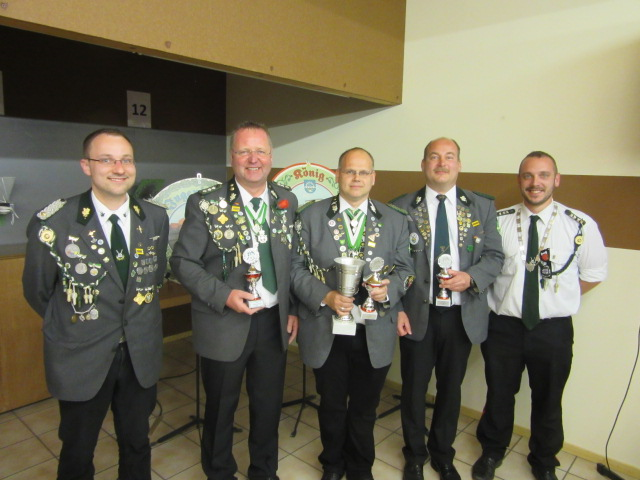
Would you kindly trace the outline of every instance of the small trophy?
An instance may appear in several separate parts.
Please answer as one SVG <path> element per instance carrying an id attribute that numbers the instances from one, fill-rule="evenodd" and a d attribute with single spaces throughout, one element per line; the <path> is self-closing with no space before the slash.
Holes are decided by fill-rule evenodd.
<path id="1" fill-rule="evenodd" d="M 374 300 L 370 296 L 371 289 L 382 286 L 382 271 L 384 267 L 384 259 L 380 257 L 372 259 L 369 266 L 372 273 L 363 279 L 365 284 L 365 287 L 369 293 L 369 295 L 365 301 L 360 307 L 361 318 L 364 319 L 375 320 L 378 316 L 375 306 Z"/>
<path id="2" fill-rule="evenodd" d="M 352 297 L 357 293 L 358 287 L 365 261 L 354 257 L 339 257 L 334 259 L 338 274 L 338 292 L 342 295 Z M 344 315 L 333 315 L 333 327 L 332 331 L 334 334 L 351 335 L 355 335 L 356 331 L 356 323 L 352 314 L 349 312 Z"/>
<path id="3" fill-rule="evenodd" d="M 452 259 L 451 255 L 447 254 L 441 254 L 438 259 L 438 264 L 441 268 L 441 271 L 436 275 L 439 281 L 451 279 L 453 276 L 447 271 L 452 265 Z M 436 306 L 447 307 L 451 307 L 452 301 L 446 288 L 442 288 L 438 294 L 435 303 Z"/>
<path id="4" fill-rule="evenodd" d="M 255 267 L 259 259 L 259 254 L 257 248 L 247 248 L 242 255 L 244 261 L 250 265 L 249 269 L 245 276 L 249 284 L 249 290 L 254 296 L 252 300 L 247 300 L 247 304 L 249 308 L 258 308 L 266 306 L 260 297 L 257 291 L 257 283 L 263 274 Z"/>

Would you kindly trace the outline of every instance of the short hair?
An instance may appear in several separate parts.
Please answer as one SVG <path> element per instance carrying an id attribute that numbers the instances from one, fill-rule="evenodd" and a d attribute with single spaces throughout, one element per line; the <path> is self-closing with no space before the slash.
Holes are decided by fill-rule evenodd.
<path id="1" fill-rule="evenodd" d="M 269 146 L 272 151 L 273 147 L 271 137 L 268 128 L 264 124 L 254 121 L 247 121 L 240 122 L 232 132 L 230 138 L 229 147 L 229 151 L 232 151 L 236 136 L 239 131 L 247 129 L 261 130 L 264 131 L 267 136 L 269 142 Z"/>
<path id="2" fill-rule="evenodd" d="M 458 154 L 458 158 L 460 158 L 460 154 L 461 150 L 459 145 L 457 141 L 455 139 L 447 137 L 439 137 L 430 141 L 426 146 L 424 150 L 423 157 L 424 158 L 426 158 L 428 149 L 434 142 L 442 140 L 446 140 L 452 142 L 456 146 Z"/>
<path id="3" fill-rule="evenodd" d="M 104 134 L 106 135 L 122 137 L 130 144 L 133 150 L 133 145 L 129 138 L 120 130 L 115 128 L 101 128 L 91 133 L 84 139 L 83 144 L 83 158 L 89 158 L 89 151 L 94 140 L 97 137 Z"/>
<path id="4" fill-rule="evenodd" d="M 374 159 L 371 153 L 365 149 L 361 147 L 354 147 L 345 151 L 339 156 L 338 169 L 341 169 L 345 157 L 350 153 L 357 150 L 361 151 L 365 153 L 370 157 L 372 164 L 372 169 L 374 169 Z"/>
<path id="5" fill-rule="evenodd" d="M 520 173 L 522 166 L 526 159 L 531 158 L 541 158 L 545 157 L 549 158 L 552 162 L 554 171 L 554 174 L 558 174 L 558 170 L 556 160 L 549 154 L 543 151 L 532 151 L 523 158 L 520 164 L 519 168 L 518 173 Z"/>

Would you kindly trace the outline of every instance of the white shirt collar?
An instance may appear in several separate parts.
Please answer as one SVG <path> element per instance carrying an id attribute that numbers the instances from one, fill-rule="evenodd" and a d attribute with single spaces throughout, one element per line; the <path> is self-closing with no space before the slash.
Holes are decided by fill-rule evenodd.
<path id="1" fill-rule="evenodd" d="M 347 210 L 353 208 L 342 196 L 339 196 L 340 204 L 340 208 L 339 212 L 342 213 Z M 365 215 L 367 214 L 368 206 L 368 200 L 370 199 L 366 198 L 358 207 L 355 208 L 361 210 Z"/>

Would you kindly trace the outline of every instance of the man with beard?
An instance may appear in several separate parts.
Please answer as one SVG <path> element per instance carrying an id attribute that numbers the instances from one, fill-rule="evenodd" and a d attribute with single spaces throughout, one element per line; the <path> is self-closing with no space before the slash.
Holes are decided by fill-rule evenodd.
<path id="1" fill-rule="evenodd" d="M 518 182 L 524 203 L 499 211 L 498 220 L 506 260 L 502 271 L 489 291 L 490 321 L 488 338 L 481 347 L 485 363 L 485 373 L 488 389 L 485 408 L 477 430 L 477 437 L 484 451 L 471 470 L 474 480 L 491 480 L 502 461 L 513 432 L 515 396 L 519 389 L 523 370 L 527 367 L 532 400 L 530 451 L 528 459 L 536 480 L 556 480 L 555 467 L 559 465 L 556 455 L 562 448 L 564 438 L 563 433 L 561 399 L 571 368 L 573 338 L 572 315 L 578 311 L 581 296 L 606 278 L 607 256 L 601 235 L 594 220 L 584 213 L 567 207 L 553 200 L 553 190 L 561 184 L 555 160 L 546 152 L 534 151 L 525 157 L 520 164 Z"/>
<path id="2" fill-rule="evenodd" d="M 401 413 L 404 441 L 405 466 L 403 480 L 420 480 L 424 478 L 423 465 L 431 456 L 431 464 L 443 480 L 459 480 L 460 476 L 453 464 L 455 450 L 452 446 L 456 435 L 461 399 L 461 389 L 472 344 L 484 341 L 487 334 L 488 318 L 487 289 L 499 273 L 504 259 L 496 226 L 496 213 L 493 198 L 456 187 L 456 182 L 461 166 L 459 145 L 453 139 L 439 138 L 427 143 L 421 165 L 427 183 L 425 187 L 396 199 L 392 202 L 409 213 L 410 248 L 416 271 L 416 281 L 402 301 L 404 310 L 398 314 L 398 333 L 400 337 L 402 388 Z M 425 444 L 425 397 L 433 369 L 436 373 L 437 396 L 427 444 Z"/>

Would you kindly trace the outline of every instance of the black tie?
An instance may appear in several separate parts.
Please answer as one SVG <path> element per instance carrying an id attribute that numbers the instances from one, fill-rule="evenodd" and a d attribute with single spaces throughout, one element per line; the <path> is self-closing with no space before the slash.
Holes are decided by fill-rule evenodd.
<path id="1" fill-rule="evenodd" d="M 525 276 L 523 293 L 522 312 L 522 320 L 525 326 L 531 331 L 540 321 L 539 314 L 539 277 L 538 272 L 539 268 L 537 259 L 539 248 L 538 234 L 536 223 L 539 217 L 533 214 L 530 219 L 528 244 L 526 258 L 526 262 L 536 262 L 534 268 L 530 271 L 525 268 Z"/>
<path id="2" fill-rule="evenodd" d="M 274 293 L 277 291 L 277 283 L 275 270 L 270 245 L 270 229 L 266 217 L 265 220 L 261 226 L 265 232 L 266 236 L 266 242 L 262 243 L 258 242 L 258 249 L 260 257 L 260 261 L 263 287 L 267 289 L 269 292 Z M 262 201 L 261 199 L 256 197 L 251 199 L 252 204 L 255 212 L 259 211 Z"/>
<path id="3" fill-rule="evenodd" d="M 113 257 L 115 261 L 115 264 L 124 287 L 126 288 L 128 278 L 129 262 L 129 254 L 124 234 L 118 222 L 119 218 L 116 214 L 112 214 L 109 219 L 112 223 L 111 238 L 110 244 Z"/>
<path id="4" fill-rule="evenodd" d="M 434 238 L 435 236 L 433 266 L 433 303 L 435 306 L 437 296 L 440 290 L 439 287 L 439 280 L 436 275 L 440 272 L 440 268 L 438 265 L 438 259 L 441 254 L 449 253 L 449 233 L 447 216 L 445 204 L 446 195 L 440 193 L 437 197 L 439 204 L 437 209 L 436 224 Z"/>

